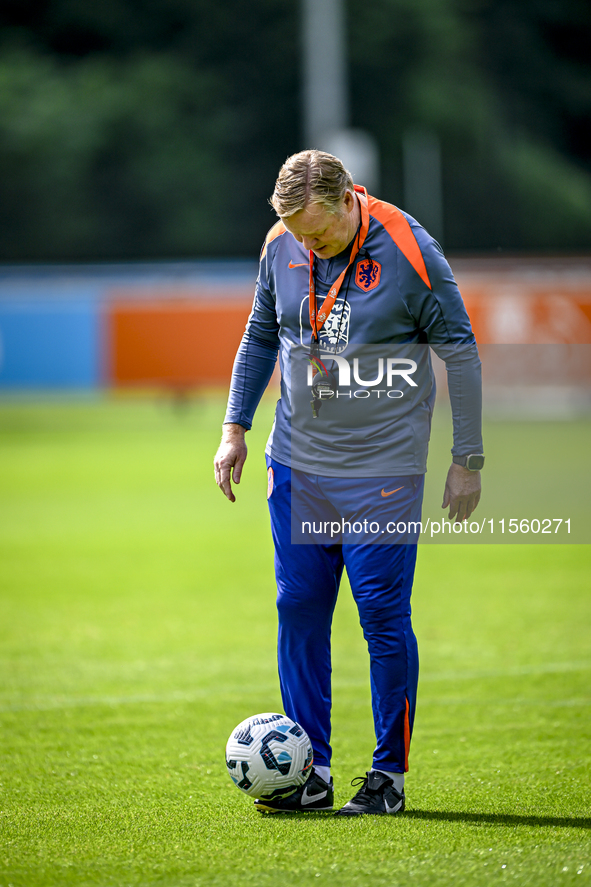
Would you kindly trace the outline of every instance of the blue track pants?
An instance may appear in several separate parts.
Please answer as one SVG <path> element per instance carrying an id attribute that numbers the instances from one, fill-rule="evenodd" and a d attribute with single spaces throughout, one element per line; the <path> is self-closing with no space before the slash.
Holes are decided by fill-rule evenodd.
<path id="1" fill-rule="evenodd" d="M 289 468 L 268 458 L 271 526 L 274 544 L 279 624 L 278 661 L 281 691 L 285 713 L 302 725 L 310 737 L 316 764 L 330 766 L 331 659 L 330 648 L 331 623 L 343 569 L 346 568 L 369 652 L 372 705 L 377 743 L 373 758 L 374 768 L 398 773 L 408 770 L 408 753 L 415 713 L 418 676 L 418 653 L 416 639 L 412 629 L 410 599 L 416 559 L 416 544 L 381 544 L 351 532 L 320 544 L 297 544 L 292 541 L 292 528 L 313 517 L 337 521 L 344 518 L 352 524 L 366 520 L 381 522 L 420 521 L 424 477 L 336 478 L 306 474 Z"/>

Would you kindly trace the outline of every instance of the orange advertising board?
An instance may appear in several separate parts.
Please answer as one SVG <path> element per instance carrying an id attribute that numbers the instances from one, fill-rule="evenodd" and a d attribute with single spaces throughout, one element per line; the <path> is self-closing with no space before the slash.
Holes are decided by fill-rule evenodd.
<path id="1" fill-rule="evenodd" d="M 250 303 L 245 300 L 225 300 L 212 303 L 203 300 L 174 299 L 114 301 L 110 306 L 107 318 L 110 353 L 107 358 L 109 382 L 116 386 L 131 386 L 140 385 L 182 388 L 203 385 L 228 384 L 234 359 L 250 311 Z"/>
<path id="2" fill-rule="evenodd" d="M 470 317 L 477 341 L 481 344 L 591 344 L 591 260 L 582 258 L 554 259 L 499 259 L 459 259 L 452 262 L 452 267 Z"/>

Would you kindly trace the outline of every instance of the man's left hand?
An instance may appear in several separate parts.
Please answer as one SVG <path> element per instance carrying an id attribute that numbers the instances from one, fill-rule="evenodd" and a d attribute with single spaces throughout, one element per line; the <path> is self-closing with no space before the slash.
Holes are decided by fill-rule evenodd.
<path id="1" fill-rule="evenodd" d="M 455 517 L 455 522 L 459 523 L 469 518 L 476 508 L 480 499 L 481 491 L 481 477 L 479 471 L 471 471 L 462 466 L 452 463 L 448 472 L 443 499 L 442 508 L 450 507 L 448 517 L 451 519 Z"/>

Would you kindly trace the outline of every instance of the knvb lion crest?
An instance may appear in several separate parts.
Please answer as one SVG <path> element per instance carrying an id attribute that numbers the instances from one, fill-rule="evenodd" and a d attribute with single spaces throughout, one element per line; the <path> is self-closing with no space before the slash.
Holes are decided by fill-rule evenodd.
<path id="1" fill-rule="evenodd" d="M 373 260 L 364 260 L 357 263 L 355 279 L 356 284 L 364 291 L 369 291 L 375 288 L 379 284 L 381 275 L 381 264 Z"/>
<path id="2" fill-rule="evenodd" d="M 324 322 L 319 314 L 318 321 L 323 324 L 319 334 L 321 351 L 338 354 L 346 348 L 349 341 L 349 336 L 351 309 L 350 304 L 341 297 L 336 300 L 332 310 Z M 300 308 L 300 341 L 302 345 L 309 345 L 311 332 L 309 318 L 308 297 L 302 301 Z M 325 295 L 318 295 L 319 302 L 324 301 Z"/>
<path id="3" fill-rule="evenodd" d="M 331 312 L 320 331 L 319 339 L 320 337 L 321 346 L 334 353 L 338 353 L 344 350 L 348 344 L 349 336 L 350 314 L 350 305 L 342 300 L 337 300 Z"/>

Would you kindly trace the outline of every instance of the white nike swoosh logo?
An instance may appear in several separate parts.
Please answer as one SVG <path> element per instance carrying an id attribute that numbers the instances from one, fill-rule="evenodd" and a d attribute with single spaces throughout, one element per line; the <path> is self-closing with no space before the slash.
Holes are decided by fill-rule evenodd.
<path id="1" fill-rule="evenodd" d="M 384 799 L 386 813 L 391 814 L 396 812 L 401 808 L 402 804 L 402 798 L 398 803 L 391 807 L 388 804 Z"/>
<path id="2" fill-rule="evenodd" d="M 301 800 L 301 804 L 304 806 L 324 798 L 327 796 L 328 791 L 326 790 L 317 794 L 309 795 L 306 787 L 302 795 Z"/>

